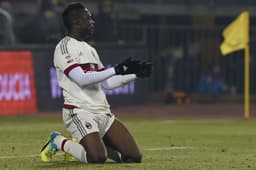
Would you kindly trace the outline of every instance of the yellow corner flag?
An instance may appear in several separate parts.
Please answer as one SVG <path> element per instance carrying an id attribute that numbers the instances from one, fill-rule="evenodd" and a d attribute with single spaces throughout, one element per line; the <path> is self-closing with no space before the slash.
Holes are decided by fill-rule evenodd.
<path id="1" fill-rule="evenodd" d="M 248 11 L 244 11 L 229 25 L 225 28 L 223 32 L 224 42 L 223 42 L 220 47 L 222 55 L 226 55 L 232 52 L 239 50 L 244 49 L 245 54 L 244 59 L 244 115 L 245 119 L 249 119 L 250 113 L 250 60 L 249 39 L 249 13 Z"/>
<path id="2" fill-rule="evenodd" d="M 222 55 L 226 55 L 232 52 L 243 49 L 245 48 L 249 41 L 249 13 L 246 11 L 244 11 L 229 25 L 224 29 L 223 34 L 224 40 L 222 43 L 220 47 Z"/>

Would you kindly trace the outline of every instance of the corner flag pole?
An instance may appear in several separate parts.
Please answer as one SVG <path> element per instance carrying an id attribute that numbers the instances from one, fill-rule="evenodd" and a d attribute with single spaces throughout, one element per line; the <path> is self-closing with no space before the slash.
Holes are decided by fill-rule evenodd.
<path id="1" fill-rule="evenodd" d="M 249 24 L 250 26 L 249 19 L 249 13 L 247 13 L 247 19 L 244 20 L 244 25 L 245 29 L 244 30 L 245 48 L 244 65 L 244 118 L 248 120 L 250 116 L 250 54 L 249 41 Z"/>
<path id="2" fill-rule="evenodd" d="M 244 67 L 244 78 L 245 76 L 244 83 L 244 115 L 245 119 L 247 119 L 248 121 L 250 114 L 250 59 L 249 44 L 247 44 L 245 48 L 245 52 Z"/>

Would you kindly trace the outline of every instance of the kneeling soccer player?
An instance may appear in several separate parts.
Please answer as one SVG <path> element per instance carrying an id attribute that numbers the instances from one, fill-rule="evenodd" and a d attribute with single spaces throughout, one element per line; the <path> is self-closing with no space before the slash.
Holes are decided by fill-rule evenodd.
<path id="1" fill-rule="evenodd" d="M 45 162 L 51 161 L 57 150 L 61 150 L 70 154 L 80 161 L 86 163 L 104 163 L 108 157 L 118 162 L 124 162 L 129 163 L 135 162 L 139 163 L 142 159 L 142 155 L 134 139 L 128 130 L 115 116 L 111 111 L 105 95 L 101 87 L 108 89 L 116 88 L 124 85 L 138 78 L 150 77 L 153 66 L 149 63 L 129 58 L 118 64 L 113 67 L 105 69 L 95 49 L 83 40 L 92 35 L 94 27 L 94 22 L 88 9 L 82 3 L 71 3 L 65 9 L 63 13 L 63 21 L 68 33 L 56 46 L 54 56 L 54 65 L 56 69 L 59 84 L 63 91 L 64 100 L 63 117 L 64 122 L 67 129 L 78 142 L 73 142 L 58 132 L 53 132 L 48 141 L 41 151 L 41 160 Z"/>

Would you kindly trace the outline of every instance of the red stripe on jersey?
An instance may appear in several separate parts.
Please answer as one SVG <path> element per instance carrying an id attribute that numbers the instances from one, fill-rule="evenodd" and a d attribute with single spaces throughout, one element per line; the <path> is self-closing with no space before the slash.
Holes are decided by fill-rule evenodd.
<path id="1" fill-rule="evenodd" d="M 68 75 L 70 71 L 76 67 L 78 67 L 80 65 L 76 63 L 77 64 L 74 64 L 65 69 L 64 72 L 67 76 Z"/>
<path id="2" fill-rule="evenodd" d="M 68 109 L 72 109 L 77 108 L 77 106 L 66 104 L 64 104 L 63 108 Z"/>
<path id="3" fill-rule="evenodd" d="M 98 65 L 93 63 L 88 63 L 84 64 L 80 64 L 80 65 L 84 72 L 93 71 L 98 71 Z"/>
<path id="4" fill-rule="evenodd" d="M 97 71 L 101 71 L 105 70 L 104 66 L 103 68 L 97 70 Z"/>
<path id="5" fill-rule="evenodd" d="M 68 139 L 64 139 L 61 144 L 61 150 L 64 151 L 64 147 L 65 143 L 69 140 Z"/>

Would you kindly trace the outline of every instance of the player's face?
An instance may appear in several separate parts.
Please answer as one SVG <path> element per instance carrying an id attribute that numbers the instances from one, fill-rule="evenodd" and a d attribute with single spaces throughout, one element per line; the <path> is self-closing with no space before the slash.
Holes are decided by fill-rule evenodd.
<path id="1" fill-rule="evenodd" d="M 88 38 L 87 37 L 92 35 L 93 34 L 95 25 L 94 25 L 95 23 L 90 12 L 86 7 L 84 11 L 82 11 L 81 20 L 82 18 L 81 30 L 82 28 L 81 32 L 84 34 L 85 34 L 86 37 L 84 38 Z"/>

